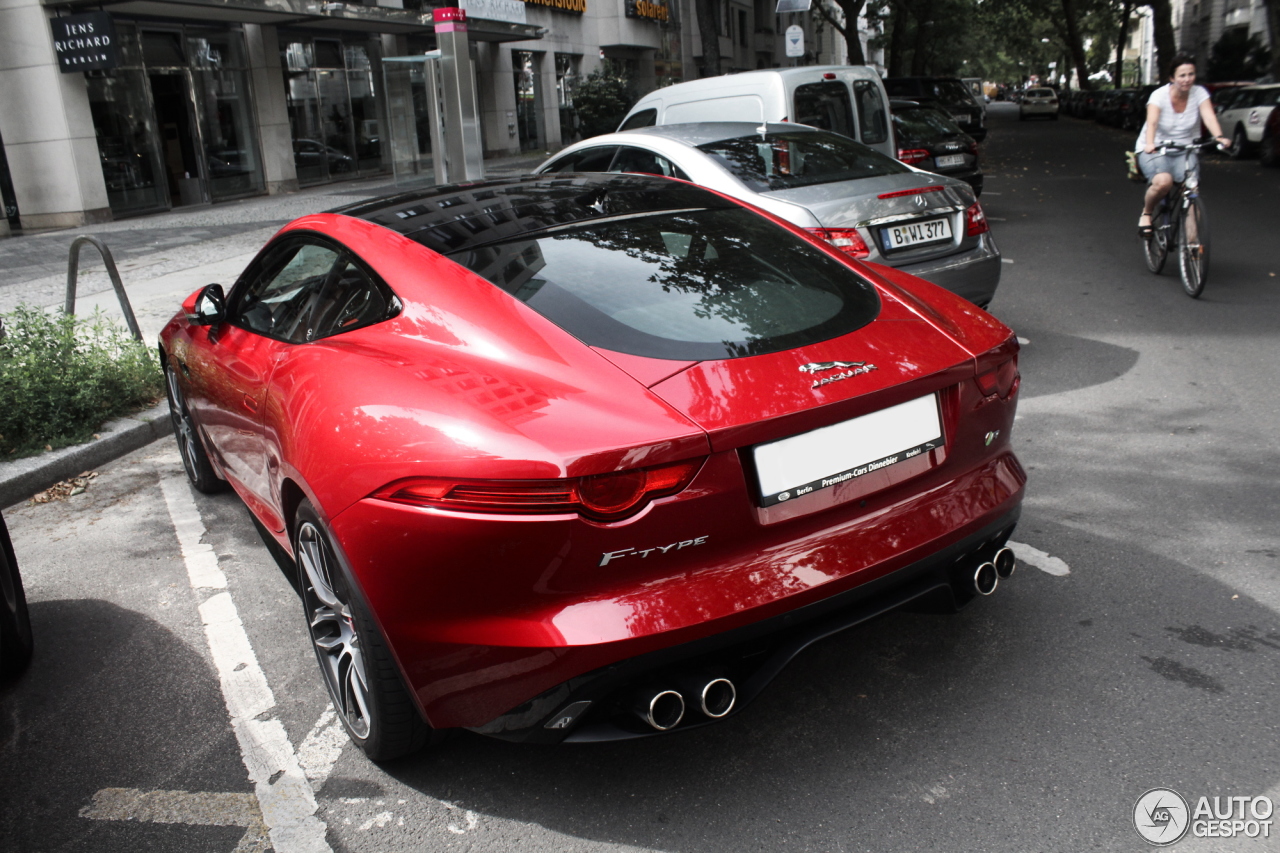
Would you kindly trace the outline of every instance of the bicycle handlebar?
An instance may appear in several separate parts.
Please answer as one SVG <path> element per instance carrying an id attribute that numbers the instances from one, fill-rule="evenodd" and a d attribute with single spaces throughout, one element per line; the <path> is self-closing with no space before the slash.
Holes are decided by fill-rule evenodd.
<path id="1" fill-rule="evenodd" d="M 1157 143 L 1156 148 L 1162 155 L 1172 153 L 1181 153 L 1200 150 L 1215 144 L 1220 151 L 1227 151 L 1229 147 L 1217 142 L 1214 137 L 1204 137 L 1189 143 L 1176 143 L 1170 140 Z"/>

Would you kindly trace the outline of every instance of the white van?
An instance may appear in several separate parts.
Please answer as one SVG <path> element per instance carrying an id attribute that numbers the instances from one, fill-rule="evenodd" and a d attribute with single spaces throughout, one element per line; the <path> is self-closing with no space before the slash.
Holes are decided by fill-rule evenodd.
<path id="1" fill-rule="evenodd" d="M 660 125 L 728 121 L 795 122 L 843 134 L 894 158 L 897 154 L 889 115 L 887 95 L 878 73 L 865 66 L 814 66 L 759 70 L 700 79 L 655 90 L 641 98 L 628 113 L 617 130 Z"/>

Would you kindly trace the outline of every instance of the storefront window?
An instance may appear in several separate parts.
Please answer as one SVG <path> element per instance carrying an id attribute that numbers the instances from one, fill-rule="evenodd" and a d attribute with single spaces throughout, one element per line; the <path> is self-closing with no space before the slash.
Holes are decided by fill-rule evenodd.
<path id="1" fill-rule="evenodd" d="M 260 192 L 264 187 L 256 140 L 242 41 L 238 36 L 230 33 L 213 33 L 189 38 L 188 46 L 194 68 L 193 74 L 208 175 L 209 192 L 213 200 Z"/>
<path id="2" fill-rule="evenodd" d="M 150 28 L 148 24 L 116 19 L 117 40 L 121 48 L 122 66 L 109 72 L 88 73 L 89 98 L 110 206 L 117 216 L 262 192 L 264 182 L 241 32 L 204 26 Z"/>
<path id="3" fill-rule="evenodd" d="M 542 99 L 539 70 L 541 55 L 525 51 L 512 51 L 512 57 L 516 102 L 516 118 L 520 148 L 524 151 L 544 148 L 541 117 L 542 107 Z"/>
<path id="4" fill-rule="evenodd" d="M 562 140 L 566 144 L 579 140 L 581 137 L 577 112 L 573 102 L 573 94 L 579 79 L 580 55 L 556 53 L 556 83 Z"/>
<path id="5" fill-rule="evenodd" d="M 313 184 L 382 171 L 381 133 L 372 60 L 365 44 L 344 44 L 335 39 L 318 39 L 288 43 L 282 47 L 287 103 L 293 139 L 295 165 L 300 184 Z"/>

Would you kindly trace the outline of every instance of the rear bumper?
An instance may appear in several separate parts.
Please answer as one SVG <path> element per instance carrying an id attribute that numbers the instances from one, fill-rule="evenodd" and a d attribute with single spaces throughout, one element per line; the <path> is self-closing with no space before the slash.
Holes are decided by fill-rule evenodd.
<path id="1" fill-rule="evenodd" d="M 730 716 L 740 712 L 803 650 L 823 639 L 902 607 L 938 612 L 956 612 L 974 596 L 963 587 L 972 565 L 989 558 L 1006 543 L 1015 528 L 1021 507 L 1016 507 L 959 541 L 880 578 L 815 603 L 742 628 L 638 656 L 567 681 L 473 731 L 506 740 L 525 743 L 598 742 L 632 739 L 663 734 L 631 719 L 627 704 L 634 688 L 647 684 L 667 688 L 679 685 L 683 674 L 705 672 L 732 679 L 738 694 Z M 726 718 L 707 719 L 691 711 L 676 730 L 697 728 Z"/>
<path id="2" fill-rule="evenodd" d="M 992 300 L 998 286 L 1001 274 L 1001 256 L 989 231 L 981 237 L 979 244 L 975 249 L 935 260 L 896 267 L 903 271 L 924 279 L 958 295 L 983 308 Z"/>
<path id="3" fill-rule="evenodd" d="M 847 506 L 774 526 L 755 538 L 744 535 L 746 516 L 739 517 L 713 497 L 670 504 L 670 510 L 689 517 L 710 542 L 661 554 L 662 576 L 626 573 L 647 571 L 645 561 L 624 559 L 601 566 L 600 552 L 616 549 L 614 531 L 572 520 L 506 522 L 439 517 L 365 500 L 333 520 L 338 545 L 427 721 L 436 728 L 467 727 L 494 734 L 542 727 L 561 701 L 589 681 L 600 694 L 612 681 L 598 681 L 603 671 L 639 674 L 652 666 L 693 655 L 730 641 L 722 637 L 754 636 L 755 626 L 772 620 L 791 625 L 795 613 L 827 613 L 829 599 L 850 602 L 932 573 L 921 595 L 939 586 L 942 568 L 972 540 L 1010 528 L 1021 502 L 1026 475 L 1007 449 L 972 468 L 937 480 L 926 474 L 888 491 L 865 510 Z M 1013 402 L 984 405 L 975 429 L 1009 432 Z M 580 554 L 593 555 L 579 573 L 595 586 L 576 581 L 566 567 Z M 637 523 L 627 543 L 663 546 Z"/>

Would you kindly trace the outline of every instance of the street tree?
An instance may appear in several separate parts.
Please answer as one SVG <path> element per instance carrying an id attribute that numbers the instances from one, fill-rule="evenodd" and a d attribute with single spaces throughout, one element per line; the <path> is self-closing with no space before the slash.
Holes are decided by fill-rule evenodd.
<path id="1" fill-rule="evenodd" d="M 867 0 L 817 0 L 817 8 L 822 17 L 836 29 L 845 39 L 849 65 L 865 65 L 866 61 L 859 32 L 858 22 L 867 4 Z"/>
<path id="2" fill-rule="evenodd" d="M 702 64 L 699 69 L 699 77 L 719 76 L 722 72 L 719 39 L 719 0 L 694 0 L 695 13 L 699 29 L 702 49 Z"/>

